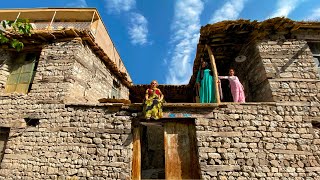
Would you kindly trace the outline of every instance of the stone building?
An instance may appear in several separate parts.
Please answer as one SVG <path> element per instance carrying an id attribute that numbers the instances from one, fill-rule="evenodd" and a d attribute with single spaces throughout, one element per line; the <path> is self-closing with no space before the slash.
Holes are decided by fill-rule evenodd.
<path id="1" fill-rule="evenodd" d="M 144 92 L 148 85 L 133 85 L 129 75 L 96 9 L 85 9 L 30 9 L 0 10 L 0 19 L 13 20 L 20 18 L 28 18 L 34 27 L 32 37 L 19 37 L 25 44 L 23 51 L 17 52 L 2 44 L 0 51 L 0 147 L 1 154 L 0 179 L 137 179 L 146 178 L 187 179 L 320 179 L 320 82 L 319 78 L 320 22 L 297 22 L 282 18 L 275 18 L 260 22 L 244 20 L 220 22 L 202 27 L 190 83 L 186 85 L 159 85 L 165 96 L 164 112 L 165 117 L 157 121 L 143 119 L 141 113 Z M 208 60 L 215 60 L 217 72 L 221 75 L 226 75 L 230 67 L 234 67 L 239 78 L 244 85 L 247 102 L 242 104 L 229 102 L 228 96 L 222 102 L 210 104 L 194 103 L 193 87 L 201 59 Z M 223 84 L 224 92 L 227 96 L 227 84 Z"/>

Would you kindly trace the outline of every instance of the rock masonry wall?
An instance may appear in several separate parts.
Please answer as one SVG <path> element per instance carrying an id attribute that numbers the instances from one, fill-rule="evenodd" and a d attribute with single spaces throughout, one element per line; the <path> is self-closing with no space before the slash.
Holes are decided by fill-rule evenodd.
<path id="1" fill-rule="evenodd" d="M 266 71 L 263 63 L 262 63 L 258 48 L 256 43 L 251 43 L 248 47 L 244 54 L 247 58 L 246 62 L 240 63 L 236 63 L 235 67 L 239 67 L 239 70 L 236 71 L 236 74 L 244 80 L 246 80 L 247 81 L 242 81 L 243 86 L 244 86 L 246 97 L 246 102 L 269 102 L 273 101 L 272 92 L 270 89 L 270 85 L 267 78 L 266 73 Z"/>
<path id="2" fill-rule="evenodd" d="M 119 107 L 91 105 L 90 102 L 97 102 L 98 98 L 107 96 L 113 79 L 112 75 L 97 58 L 90 49 L 76 40 L 65 42 L 57 42 L 44 46 L 41 52 L 33 83 L 30 92 L 25 95 L 13 93 L 9 94 L 4 93 L 4 88 L 9 72 L 9 67 L 16 54 L 1 50 L 0 83 L 0 127 L 9 127 L 10 131 L 0 169 L 0 179 L 68 179 L 72 178 L 81 179 L 128 179 L 131 174 L 132 144 L 130 116 L 119 110 Z M 81 86 L 74 87 L 74 84 L 80 84 L 90 78 L 92 79 L 84 85 L 86 92 L 76 94 L 72 90 Z M 128 98 L 128 88 L 121 86 L 121 98 Z M 78 102 L 89 102 L 87 105 L 71 104 L 76 98 Z M 39 121 L 38 125 L 34 126 L 27 123 Z M 88 72 L 95 69 L 95 75 Z M 100 91 L 92 91 L 98 87 Z M 100 86 L 95 85 L 99 82 Z"/>
<path id="3" fill-rule="evenodd" d="M 304 101 L 302 102 L 319 101 L 320 99 L 320 84 L 319 75 L 311 52 L 306 41 L 300 40 L 279 40 L 275 41 L 266 41 L 259 44 L 259 53 L 261 57 L 272 92 L 273 100 L 277 102 L 280 101 Z"/>
<path id="4" fill-rule="evenodd" d="M 68 102 L 82 102 L 97 103 L 97 100 L 103 98 L 113 98 L 112 95 L 116 94 L 116 99 L 129 99 L 129 92 L 128 88 L 121 84 L 121 82 L 107 69 L 102 61 L 86 46 L 82 46 L 77 52 L 75 58 L 75 62 L 72 76 L 73 82 L 71 85 L 69 93 Z"/>
<path id="5" fill-rule="evenodd" d="M 200 118 L 196 119 L 196 124 L 200 167 L 203 179 L 287 179 L 318 179 L 320 175 L 320 128 L 312 125 L 311 121 L 320 117 L 320 108 L 319 104 L 301 103 L 293 103 L 257 104 L 255 105 L 229 105 L 224 108 L 220 108 L 213 111 L 214 114 L 212 118 Z"/>
<path id="6" fill-rule="evenodd" d="M 99 98 L 110 98 L 114 79 L 120 87 L 118 88 L 120 96 L 117 98 L 129 99 L 129 91 L 127 87 L 123 86 L 105 66 L 103 62 L 94 55 L 92 51 L 77 40 L 72 41 L 64 42 L 58 42 L 47 45 L 42 49 L 35 75 L 30 92 L 27 94 L 34 99 L 39 100 L 43 99 L 44 100 L 71 102 L 80 102 L 97 103 Z M 5 83 L 9 74 L 9 67 L 15 58 L 16 54 L 2 50 L 0 53 L 2 54 L 0 62 L 5 62 L 0 65 L 0 95 L 7 96 L 4 92 Z"/>
<path id="7" fill-rule="evenodd" d="M 0 91 L 4 89 L 5 88 L 5 84 L 7 80 L 7 78 L 9 74 L 8 64 L 8 60 L 13 58 L 13 53 L 11 53 L 7 51 L 0 49 Z"/>
<path id="8" fill-rule="evenodd" d="M 68 179 L 72 178 L 81 179 L 126 179 L 131 176 L 132 152 L 131 117 L 119 110 L 115 111 L 114 108 L 106 106 L 88 105 L 39 104 L 33 103 L 20 97 L 10 99 L 5 99 L 2 97 L 0 101 L 0 127 L 11 127 L 0 171 L 0 179 Z M 31 120 L 39 120 L 39 124 L 35 127 L 26 125 L 26 121 Z"/>

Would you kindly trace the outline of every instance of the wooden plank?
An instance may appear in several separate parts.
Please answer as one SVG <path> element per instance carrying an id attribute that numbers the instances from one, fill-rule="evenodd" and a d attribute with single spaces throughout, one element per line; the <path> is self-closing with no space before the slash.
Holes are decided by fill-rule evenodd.
<path id="1" fill-rule="evenodd" d="M 141 130 L 139 125 L 138 127 L 134 127 L 133 132 L 133 149 L 132 166 L 132 179 L 135 180 L 140 180 L 141 178 L 141 147 L 140 136 L 140 132 Z"/>
<path id="2" fill-rule="evenodd" d="M 165 148 L 165 175 L 166 179 L 183 179 L 182 176 L 181 165 L 182 167 L 181 161 L 178 150 L 178 135 L 176 132 L 176 126 L 175 128 L 176 123 L 170 122 L 169 122 L 165 124 L 164 132 L 165 134 L 164 140 Z"/>
<path id="3" fill-rule="evenodd" d="M 222 102 L 220 100 L 219 88 L 217 80 L 218 82 L 218 74 L 217 72 L 215 60 L 212 52 L 210 46 L 206 45 L 206 48 L 209 54 L 210 61 L 212 66 L 212 70 L 214 74 L 214 79 L 215 79 L 213 83 L 215 83 L 215 88 L 216 86 L 215 91 L 216 89 L 215 96 L 216 94 L 217 103 L 218 103 Z"/>
<path id="4" fill-rule="evenodd" d="M 30 85 L 33 78 L 35 62 L 36 62 L 36 58 L 35 54 L 28 54 L 22 67 L 21 70 L 18 82 L 16 89 L 16 92 L 20 93 L 24 93 L 24 94 L 28 93 L 28 90 Z"/>
<path id="5" fill-rule="evenodd" d="M 195 133 L 191 131 L 195 128 L 187 121 L 182 122 L 166 122 L 164 128 L 165 161 L 165 171 L 166 179 L 200 179 L 200 173 L 199 164 L 196 152 L 196 148 Z"/>

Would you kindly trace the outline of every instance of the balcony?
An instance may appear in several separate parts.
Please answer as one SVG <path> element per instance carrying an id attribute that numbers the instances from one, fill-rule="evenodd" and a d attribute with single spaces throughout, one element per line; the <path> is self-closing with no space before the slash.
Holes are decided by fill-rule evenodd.
<path id="1" fill-rule="evenodd" d="M 100 16 L 98 12 L 95 8 L 40 8 L 38 9 L 10 9 L 0 10 L 0 20 L 9 20 L 14 21 L 17 19 L 28 19 L 33 27 L 34 31 L 48 31 L 48 33 L 57 32 L 65 30 L 69 30 L 86 31 L 90 32 L 91 37 L 93 44 L 99 45 L 94 50 L 98 49 L 102 51 L 107 57 L 105 60 L 112 61 L 117 70 L 115 70 L 125 75 L 128 82 L 132 82 L 131 78 L 125 67 L 123 62 Z"/>

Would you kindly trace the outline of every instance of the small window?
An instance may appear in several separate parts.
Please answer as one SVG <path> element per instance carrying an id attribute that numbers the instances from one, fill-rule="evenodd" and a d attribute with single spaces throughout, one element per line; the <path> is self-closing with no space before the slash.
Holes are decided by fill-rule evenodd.
<path id="1" fill-rule="evenodd" d="M 113 84 L 111 94 L 111 98 L 114 99 L 119 99 L 120 97 L 120 83 L 115 80 L 113 80 Z"/>
<path id="2" fill-rule="evenodd" d="M 5 90 L 6 93 L 11 93 L 15 92 L 24 94 L 28 93 L 29 89 L 33 79 L 37 58 L 36 54 L 31 53 L 29 54 L 23 54 L 18 57 L 12 64 L 11 68 L 10 69 L 10 74 L 7 80 Z"/>
<path id="3" fill-rule="evenodd" d="M 39 119 L 31 118 L 26 118 L 24 119 L 28 127 L 29 126 L 35 127 L 38 126 L 40 124 Z"/>
<path id="4" fill-rule="evenodd" d="M 7 142 L 8 140 L 10 129 L 11 128 L 1 127 L 0 128 L 0 162 L 2 162 L 2 161 L 6 147 Z"/>
<path id="5" fill-rule="evenodd" d="M 320 129 L 320 120 L 317 121 L 315 120 L 310 123 L 312 123 L 312 127 L 318 129 Z"/>

